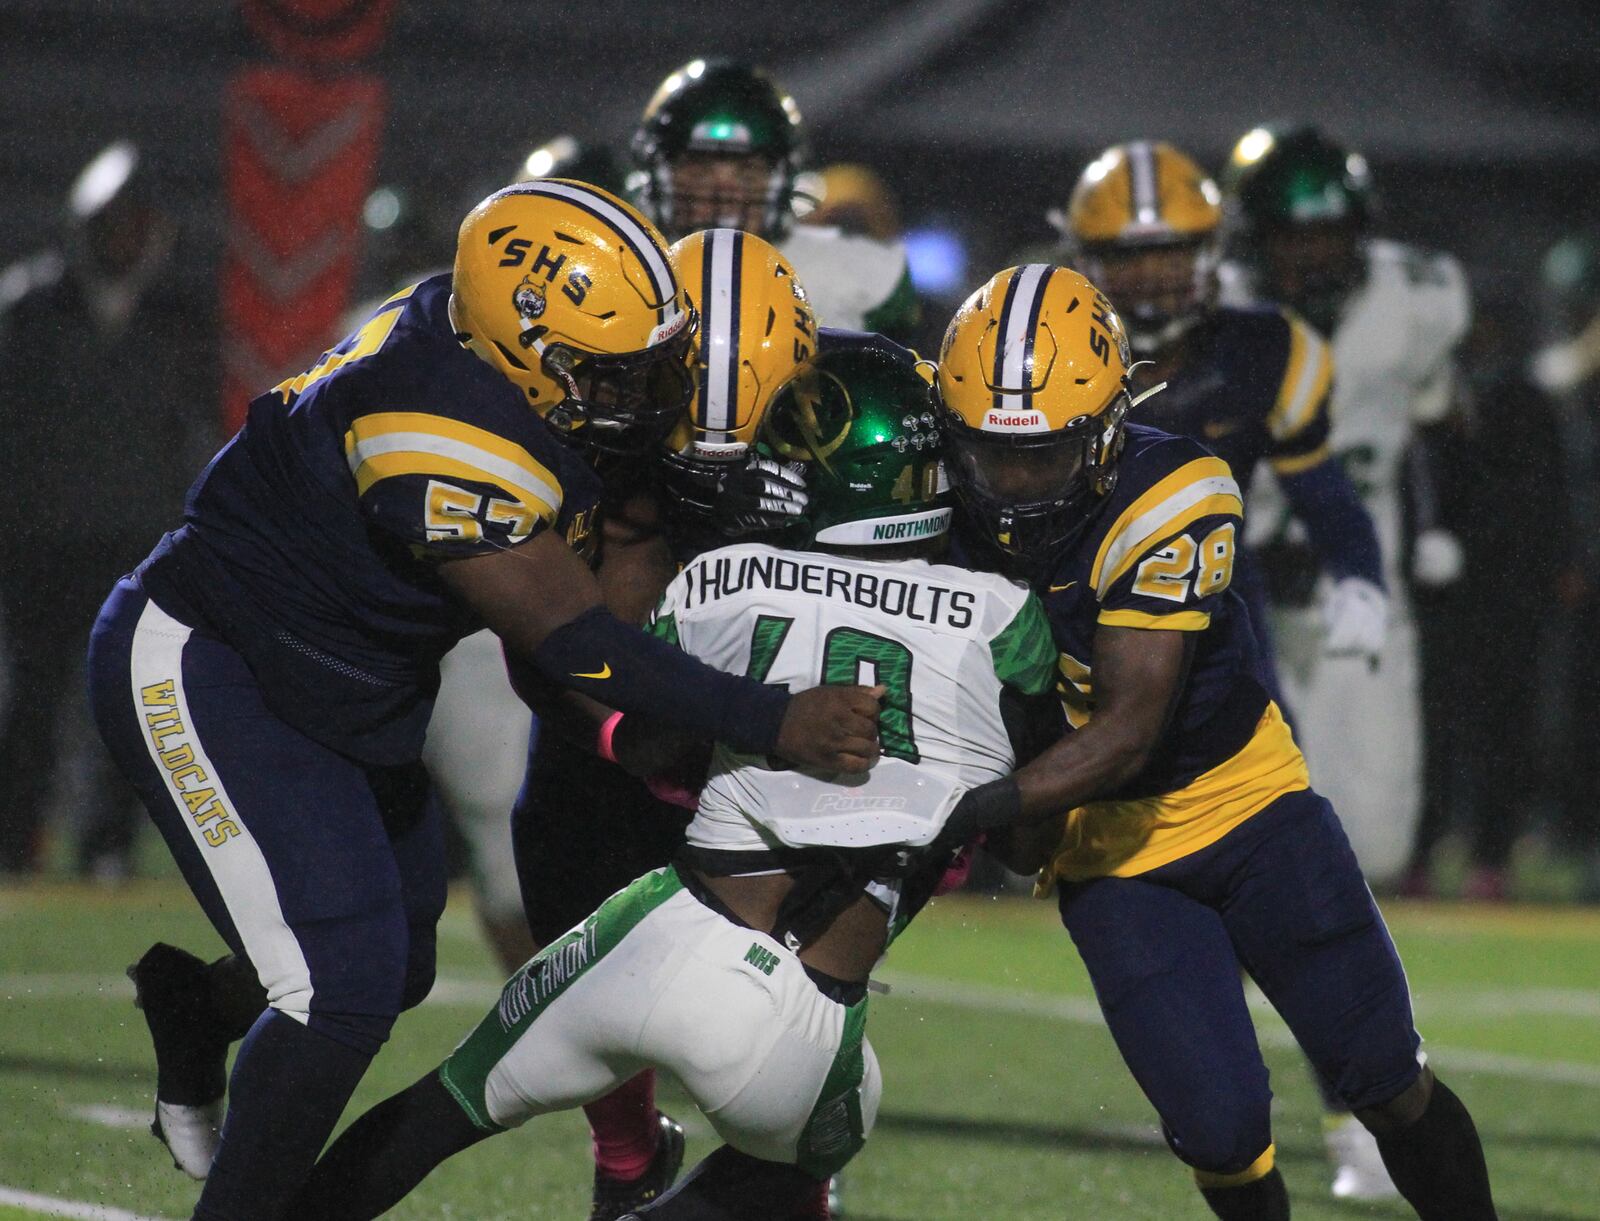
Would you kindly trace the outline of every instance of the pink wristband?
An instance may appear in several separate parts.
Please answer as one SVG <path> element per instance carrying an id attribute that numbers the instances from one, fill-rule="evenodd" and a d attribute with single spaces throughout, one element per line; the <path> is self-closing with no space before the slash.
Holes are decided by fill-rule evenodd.
<path id="1" fill-rule="evenodd" d="M 618 724 L 622 719 L 625 713 L 618 711 L 612 713 L 602 724 L 598 731 L 596 742 L 596 753 L 605 761 L 613 763 L 617 762 L 613 747 L 613 738 Z"/>

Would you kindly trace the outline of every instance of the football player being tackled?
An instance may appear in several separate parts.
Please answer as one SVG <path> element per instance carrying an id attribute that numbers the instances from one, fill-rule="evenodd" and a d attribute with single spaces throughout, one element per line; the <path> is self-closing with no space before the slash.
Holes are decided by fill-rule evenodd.
<path id="1" fill-rule="evenodd" d="M 1421 1060 L 1403 968 L 1331 806 L 1310 788 L 1304 762 L 1277 707 L 1260 683 L 1256 639 L 1231 581 L 1243 506 L 1229 466 L 1195 441 L 1127 422 L 1130 353 L 1121 322 L 1104 296 L 1078 272 L 1037 263 L 1000 272 L 966 301 L 945 332 L 937 381 L 946 462 L 966 515 L 958 539 L 965 561 L 1028 579 L 1044 601 L 1058 651 L 1070 731 L 1000 786 L 1024 817 L 1071 812 L 995 844 L 1014 869 L 1042 868 L 1041 888 L 1057 887 L 1061 917 L 1089 971 L 1106 1021 L 1128 1066 L 1158 1113 L 1171 1149 L 1192 1168 L 1211 1211 L 1227 1219 L 1288 1218 L 1288 1192 L 1274 1164 L 1268 1081 L 1238 974 L 1241 962 L 1345 1104 L 1372 1130 L 1394 1182 L 1423 1219 L 1485 1221 L 1495 1216 L 1481 1144 L 1466 1108 Z"/>
<path id="2" fill-rule="evenodd" d="M 720 740 L 684 846 L 671 864 L 645 874 L 544 950 L 508 983 L 497 1006 L 437 1069 L 361 1117 L 327 1152 L 291 1211 L 298 1217 L 348 1220 L 381 1214 L 448 1156 L 533 1116 L 584 1104 L 650 1064 L 674 1071 L 725 1143 L 672 1191 L 630 1215 L 710 1221 L 783 1217 L 858 1151 L 873 1126 L 882 1082 L 865 1030 L 868 970 L 928 897 L 957 847 L 993 813 L 995 788 L 1018 761 L 1063 732 L 1062 709 L 1053 692 L 1056 653 L 1039 601 L 1014 581 L 933 563 L 952 515 L 941 488 L 929 383 L 910 354 L 873 336 L 822 355 L 781 390 L 758 430 L 767 453 L 805 466 L 811 498 L 785 549 L 751 542 L 702 554 L 671 582 L 651 631 L 706 662 L 776 685 L 872 680 L 886 692 L 879 724 L 883 756 L 870 774 L 791 766 Z M 635 773 L 655 773 L 673 736 L 632 714 L 607 722 L 612 753 Z"/>
<path id="3" fill-rule="evenodd" d="M 280 1217 L 398 1014 L 428 993 L 446 884 L 439 815 L 419 760 L 443 652 L 485 623 L 532 672 L 626 710 L 668 716 L 737 747 L 824 767 L 862 769 L 876 757 L 876 697 L 864 686 L 788 692 L 705 666 L 609 614 L 587 560 L 599 487 L 591 462 L 599 452 L 650 450 L 677 421 L 693 385 L 686 361 L 696 323 L 659 233 L 624 201 L 585 184 L 555 180 L 517 185 L 491 195 L 462 222 L 454 271 L 402 290 L 313 368 L 254 399 L 245 426 L 211 463 L 190 493 L 186 519 L 108 599 L 96 625 L 88 664 L 95 718 L 116 762 L 136 787 L 213 926 L 256 973 L 267 998 L 238 1051 L 220 1144 L 210 1159 L 233 1015 L 214 1011 L 206 978 L 173 1010 L 147 1014 L 158 1049 L 158 1130 L 206 1181 L 196 1217 Z"/>

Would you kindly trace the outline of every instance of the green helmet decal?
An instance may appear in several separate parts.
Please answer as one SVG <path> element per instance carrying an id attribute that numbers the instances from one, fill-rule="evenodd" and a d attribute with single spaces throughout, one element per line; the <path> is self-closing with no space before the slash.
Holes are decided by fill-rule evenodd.
<path id="1" fill-rule="evenodd" d="M 1374 215 L 1375 199 L 1370 175 L 1365 159 L 1310 125 L 1278 125 L 1255 128 L 1237 142 L 1223 175 L 1222 186 L 1235 223 L 1247 231 L 1259 231 L 1344 220 L 1364 228 Z"/>
<path id="2" fill-rule="evenodd" d="M 802 369 L 777 393 L 758 430 L 757 447 L 771 458 L 805 465 L 809 502 L 802 529 L 814 542 L 864 546 L 912 542 L 946 533 L 953 513 L 938 457 L 938 432 L 929 383 L 910 359 L 876 343 L 861 343 L 823 353 Z"/>
<path id="3" fill-rule="evenodd" d="M 795 177 L 802 159 L 804 140 L 800 112 L 792 97 L 762 69 L 727 59 L 697 59 L 668 75 L 649 102 L 633 137 L 631 151 L 638 170 L 633 179 L 639 204 L 667 234 L 680 237 L 685 228 L 674 214 L 684 203 L 672 180 L 672 164 L 679 158 L 690 153 L 763 158 L 772 169 L 763 194 L 760 236 L 781 237 L 789 224 Z"/>

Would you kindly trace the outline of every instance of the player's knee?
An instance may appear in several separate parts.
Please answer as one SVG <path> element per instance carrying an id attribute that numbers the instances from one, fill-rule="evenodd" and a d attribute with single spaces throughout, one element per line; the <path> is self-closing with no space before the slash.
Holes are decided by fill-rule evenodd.
<path id="1" fill-rule="evenodd" d="M 1432 1096 L 1434 1080 L 1431 1070 L 1424 1066 L 1415 1080 L 1393 1097 L 1380 1103 L 1357 1108 L 1354 1112 L 1358 1120 L 1376 1136 L 1385 1136 L 1411 1126 L 1425 1111 Z"/>
<path id="2" fill-rule="evenodd" d="M 313 964 L 308 987 L 290 996 L 273 996 L 271 1004 L 323 1034 L 367 1054 L 375 1054 L 388 1037 L 395 1021 L 410 996 L 412 1005 L 428 992 L 433 980 L 433 951 L 429 941 L 420 954 L 413 954 L 411 933 L 399 912 L 383 912 L 362 920 L 343 923 Z"/>
<path id="3" fill-rule="evenodd" d="M 1241 1096 L 1215 1099 L 1213 1105 L 1179 1123 L 1164 1122 L 1163 1133 L 1169 1146 L 1176 1155 L 1199 1174 L 1220 1179 L 1230 1179 L 1250 1171 L 1271 1145 L 1269 1100 Z"/>

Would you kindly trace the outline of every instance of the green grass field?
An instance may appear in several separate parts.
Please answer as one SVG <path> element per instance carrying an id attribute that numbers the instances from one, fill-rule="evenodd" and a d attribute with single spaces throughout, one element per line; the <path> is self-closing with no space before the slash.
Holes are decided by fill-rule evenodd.
<path id="1" fill-rule="evenodd" d="M 1160 1142 L 1150 1114 L 1098 1020 L 1082 970 L 1049 904 L 962 896 L 937 901 L 898 945 L 883 975 L 893 991 L 874 999 L 870 1033 L 885 1071 L 885 1095 L 876 1133 L 846 1175 L 845 1202 L 851 1220 L 1205 1218 L 1187 1174 Z M 145 1031 L 121 968 L 159 938 L 211 955 L 222 948 L 180 884 L 151 881 L 116 891 L 51 884 L 0 892 L 0 1201 L 26 1193 L 101 1207 L 103 1217 L 185 1218 L 197 1193 L 145 1130 L 155 1077 Z M 1406 960 L 1432 1062 L 1474 1109 L 1485 1138 L 1503 1216 L 1510 1219 L 1600 1218 L 1600 913 L 1566 909 L 1390 905 L 1387 913 Z M 549 1117 L 479 1146 L 441 1169 L 391 1215 L 406 1218 L 579 1218 L 586 1215 L 589 1165 L 581 1115 Z M 453 901 L 440 935 L 440 984 L 428 1002 L 404 1017 L 357 1095 L 350 1116 L 434 1065 L 487 1008 L 499 982 L 463 898 Z M 1403 1207 L 1336 1205 L 1327 1197 L 1315 1092 L 1276 1018 L 1263 1008 L 1257 1018 L 1277 1092 L 1276 1138 L 1299 1218 L 1406 1217 Z M 665 1087 L 663 1103 L 687 1122 L 691 1159 L 710 1151 L 712 1135 L 675 1090 Z M 0 1219 L 39 1216 L 48 1207 L 0 1203 Z"/>

